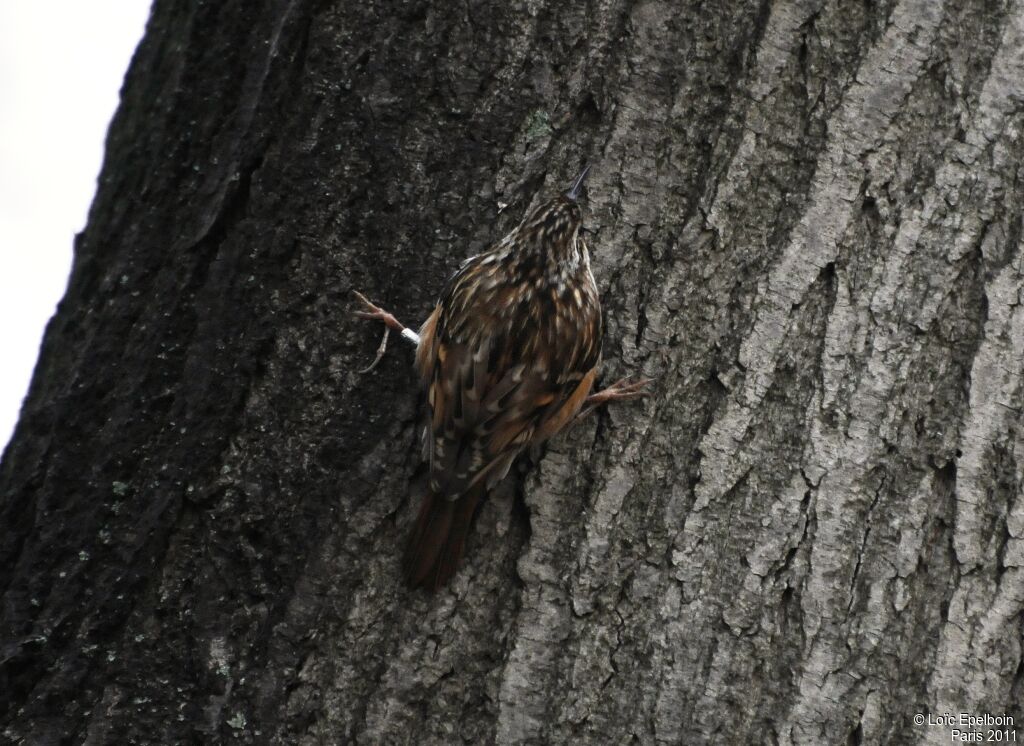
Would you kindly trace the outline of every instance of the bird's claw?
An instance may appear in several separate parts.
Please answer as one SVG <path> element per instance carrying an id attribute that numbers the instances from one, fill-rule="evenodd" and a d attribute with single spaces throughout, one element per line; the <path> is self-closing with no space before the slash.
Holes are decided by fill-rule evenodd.
<path id="1" fill-rule="evenodd" d="M 390 329 L 395 329 L 399 331 L 404 328 L 393 315 L 385 311 L 374 304 L 359 291 L 353 291 L 353 293 L 366 309 L 353 312 L 356 317 L 369 320 L 377 320 L 382 322 Z"/>
<path id="2" fill-rule="evenodd" d="M 404 328 L 394 316 L 374 304 L 360 292 L 353 289 L 353 293 L 366 309 L 352 312 L 356 317 L 361 319 L 381 321 L 385 324 L 384 332 L 374 359 L 369 366 L 358 371 L 361 374 L 370 372 L 376 367 L 386 352 L 388 340 L 391 329 L 403 330 Z"/>
<path id="3" fill-rule="evenodd" d="M 581 410 L 577 415 L 574 422 L 582 420 L 600 406 L 609 402 L 630 400 L 649 395 L 645 388 L 653 379 L 642 379 L 631 381 L 627 378 L 623 378 L 606 388 L 587 397 Z"/>
<path id="4" fill-rule="evenodd" d="M 390 332 L 390 328 L 385 325 L 384 333 L 373 361 L 366 367 L 358 371 L 361 375 L 372 371 L 378 364 L 387 350 L 387 344 Z"/>
<path id="5" fill-rule="evenodd" d="M 593 406 L 612 401 L 628 400 L 650 395 L 645 388 L 653 379 L 642 379 L 631 381 L 627 378 L 623 378 L 604 389 L 587 397 L 586 404 Z"/>
<path id="6" fill-rule="evenodd" d="M 392 314 L 375 305 L 360 292 L 353 290 L 353 293 L 363 306 L 364 310 L 353 311 L 353 315 L 361 319 L 382 322 L 385 326 L 385 330 L 375 358 L 371 365 L 359 372 L 370 372 L 379 362 L 386 350 L 389 334 L 391 330 L 398 332 L 401 336 L 417 346 L 420 340 L 419 335 L 399 322 Z"/>

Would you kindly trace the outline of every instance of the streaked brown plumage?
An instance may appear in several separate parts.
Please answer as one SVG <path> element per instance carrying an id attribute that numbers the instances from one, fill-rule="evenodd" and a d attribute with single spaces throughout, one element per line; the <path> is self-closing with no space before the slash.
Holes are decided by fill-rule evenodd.
<path id="1" fill-rule="evenodd" d="M 466 260 L 447 285 L 419 334 L 416 364 L 427 393 L 429 417 L 425 433 L 425 457 L 429 462 L 429 485 L 403 561 L 405 577 L 409 585 L 436 588 L 447 582 L 457 569 L 475 510 L 482 495 L 504 477 L 516 457 L 526 448 L 550 438 L 575 418 L 585 404 L 636 396 L 644 382 L 617 385 L 588 399 L 600 362 L 602 327 L 600 302 L 591 270 L 588 251 L 580 232 L 582 217 L 577 200 L 586 169 L 570 190 L 536 207 L 513 231 L 487 251 Z M 359 314 L 365 318 L 376 318 L 414 338 L 393 318 L 363 299 L 370 311 Z"/>

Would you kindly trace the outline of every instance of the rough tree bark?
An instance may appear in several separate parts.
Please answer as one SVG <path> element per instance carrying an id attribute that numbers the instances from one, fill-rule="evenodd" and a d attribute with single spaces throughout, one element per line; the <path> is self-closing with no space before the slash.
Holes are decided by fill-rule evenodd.
<path id="1" fill-rule="evenodd" d="M 0 734 L 13 743 L 944 743 L 950 728 L 913 724 L 915 713 L 963 712 L 1024 717 L 1021 630 L 1024 597 L 1022 205 L 1023 3 L 970 0 L 738 3 L 476 1 L 468 4 L 275 0 L 183 4 L 160 0 L 127 77 L 89 225 L 79 238 L 68 292 L 47 332 L 34 382 L 0 473 Z M 396 342 L 374 374 L 357 373 L 372 357 L 380 331 L 350 317 L 354 287 L 417 324 L 459 261 L 511 227 L 536 197 L 561 187 L 583 162 L 594 163 L 586 209 L 606 317 L 604 380 L 632 373 L 657 378 L 651 398 L 594 416 L 513 472 L 481 510 L 464 569 L 450 588 L 432 597 L 400 587 L 397 559 L 423 485 L 417 446 L 420 411 L 409 351 Z"/>

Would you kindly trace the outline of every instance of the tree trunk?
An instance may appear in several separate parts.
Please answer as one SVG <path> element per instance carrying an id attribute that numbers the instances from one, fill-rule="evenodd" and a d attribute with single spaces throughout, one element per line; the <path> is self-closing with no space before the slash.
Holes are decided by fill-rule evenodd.
<path id="1" fill-rule="evenodd" d="M 741 3 L 599 2 L 235 2 L 159 3 L 129 71 L 88 227 L 79 238 L 68 292 L 46 334 L 33 385 L 0 471 L 0 734 L 14 743 L 544 743 L 825 744 L 950 742 L 953 725 L 914 724 L 915 714 L 1024 715 L 1021 627 L 1024 604 L 1024 321 L 1022 229 L 1024 129 L 1024 5 L 983 0 Z M 456 581 L 434 596 L 401 587 L 398 559 L 424 486 L 418 443 L 423 412 L 407 346 L 395 340 L 378 369 L 366 375 L 381 329 L 352 318 L 351 290 L 360 289 L 409 324 L 419 324 L 457 263 L 509 230 L 538 198 L 562 189 L 583 162 L 594 164 L 584 208 L 606 320 L 604 377 L 653 376 L 650 398 L 605 409 L 522 462 L 484 504 Z"/>

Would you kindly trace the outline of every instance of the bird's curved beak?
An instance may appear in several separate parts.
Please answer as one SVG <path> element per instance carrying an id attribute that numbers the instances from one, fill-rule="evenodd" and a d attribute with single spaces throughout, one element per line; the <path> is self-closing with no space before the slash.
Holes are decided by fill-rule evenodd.
<path id="1" fill-rule="evenodd" d="M 576 179 L 569 190 L 564 195 L 571 200 L 576 201 L 580 195 L 580 190 L 591 167 L 588 163 Z"/>

